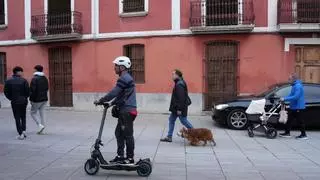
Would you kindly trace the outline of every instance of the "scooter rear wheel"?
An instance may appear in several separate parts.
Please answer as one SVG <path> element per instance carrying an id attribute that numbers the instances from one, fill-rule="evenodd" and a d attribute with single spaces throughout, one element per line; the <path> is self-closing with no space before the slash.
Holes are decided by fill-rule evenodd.
<path id="1" fill-rule="evenodd" d="M 152 170 L 152 166 L 150 162 L 144 161 L 143 161 L 138 164 L 139 166 L 137 168 L 137 172 L 139 176 L 143 177 L 147 177 L 151 174 Z"/>
<path id="2" fill-rule="evenodd" d="M 89 175 L 95 175 L 99 170 L 99 162 L 96 160 L 91 158 L 87 160 L 84 166 L 84 168 L 85 172 Z"/>

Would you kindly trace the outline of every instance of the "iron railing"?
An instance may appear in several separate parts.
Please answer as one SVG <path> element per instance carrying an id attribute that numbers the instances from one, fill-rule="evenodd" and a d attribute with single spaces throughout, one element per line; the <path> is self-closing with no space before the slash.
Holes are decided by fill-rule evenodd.
<path id="1" fill-rule="evenodd" d="M 123 0 L 123 11 L 124 13 L 139 12 L 144 11 L 145 7 L 144 9 L 145 3 L 144 5 L 144 0 Z"/>
<path id="2" fill-rule="evenodd" d="M 191 27 L 206 26 L 218 26 L 239 25 L 250 25 L 254 24 L 255 18 L 253 8 L 253 0 L 244 0 L 240 1 L 236 0 L 196 0 L 190 2 L 191 13 L 190 18 L 190 23 Z"/>
<path id="3" fill-rule="evenodd" d="M 82 14 L 79 12 L 74 11 L 72 11 L 67 12 L 59 12 L 40 15 L 35 15 L 31 17 L 31 30 L 32 37 L 44 36 L 51 35 L 62 35 L 75 33 L 78 34 L 82 34 Z"/>
<path id="4" fill-rule="evenodd" d="M 278 23 L 320 23 L 320 0 L 279 0 L 278 5 Z"/>

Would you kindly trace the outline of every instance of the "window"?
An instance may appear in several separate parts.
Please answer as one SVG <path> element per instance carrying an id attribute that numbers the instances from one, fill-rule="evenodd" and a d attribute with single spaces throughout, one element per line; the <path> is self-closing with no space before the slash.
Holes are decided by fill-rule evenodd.
<path id="1" fill-rule="evenodd" d="M 124 48 L 124 55 L 130 58 L 131 62 L 132 62 L 131 71 L 134 79 L 136 83 L 144 83 L 145 81 L 145 60 L 144 45 L 140 44 L 131 44 L 129 45 L 125 45 Z"/>
<path id="2" fill-rule="evenodd" d="M 122 17 L 142 16 L 146 16 L 148 13 L 148 1 L 150 0 L 119 0 L 119 15 Z"/>
<path id="3" fill-rule="evenodd" d="M 7 77 L 7 73 L 6 68 L 7 70 L 6 63 L 6 53 L 1 52 L 0 55 L 0 84 L 4 84 L 5 81 Z"/>
<path id="4" fill-rule="evenodd" d="M 123 11 L 124 13 L 139 12 L 144 11 L 144 0 L 124 0 L 122 1 L 123 3 Z"/>
<path id="5" fill-rule="evenodd" d="M 298 13 L 293 15 L 297 15 L 297 23 L 319 23 L 320 13 L 319 15 L 320 1 L 314 0 L 307 0 L 309 1 L 303 0 L 294 0 L 293 2 L 294 4 L 292 5 L 297 7 L 296 12 Z"/>
<path id="6" fill-rule="evenodd" d="M 285 87 L 284 87 L 278 90 L 275 94 L 277 97 L 284 97 L 289 95 L 291 91 L 291 86 L 287 86 Z"/>
<path id="7" fill-rule="evenodd" d="M 305 86 L 304 88 L 305 92 L 305 96 L 308 97 L 313 98 L 318 97 L 319 99 L 320 95 L 320 87 L 318 86 Z"/>
<path id="8" fill-rule="evenodd" d="M 7 23 L 7 16 L 6 18 L 7 12 L 7 0 L 0 0 L 0 25 L 6 25 Z"/>

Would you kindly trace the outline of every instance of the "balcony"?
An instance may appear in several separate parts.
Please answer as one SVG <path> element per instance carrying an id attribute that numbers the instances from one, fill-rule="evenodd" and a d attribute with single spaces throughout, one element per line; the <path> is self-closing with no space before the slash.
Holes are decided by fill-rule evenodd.
<path id="1" fill-rule="evenodd" d="M 254 22 L 255 18 L 253 8 L 253 0 L 198 0 L 190 2 L 191 13 L 190 16 L 190 30 L 194 33 L 204 34 L 223 33 L 232 33 L 251 32 L 254 27 Z"/>
<path id="2" fill-rule="evenodd" d="M 278 21 L 279 31 L 282 32 L 320 32 L 320 0 L 280 0 L 278 4 Z"/>
<path id="3" fill-rule="evenodd" d="M 36 40 L 40 42 L 66 41 L 77 40 L 82 37 L 82 27 L 81 12 L 66 12 L 52 13 L 32 16 L 31 21 L 31 27 L 30 32 L 31 30 L 32 39 Z"/>

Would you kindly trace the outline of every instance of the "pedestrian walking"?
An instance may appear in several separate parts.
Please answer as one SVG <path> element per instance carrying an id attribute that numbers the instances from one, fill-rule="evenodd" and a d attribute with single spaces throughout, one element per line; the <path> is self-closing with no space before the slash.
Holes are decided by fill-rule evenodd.
<path id="1" fill-rule="evenodd" d="M 22 140 L 26 138 L 26 110 L 28 102 L 29 92 L 29 85 L 26 79 L 23 78 L 23 68 L 17 66 L 13 68 L 13 73 L 12 77 L 5 82 L 4 91 L 6 98 L 10 100 L 13 113 L 16 122 L 16 126 L 18 134 L 17 139 Z"/>
<path id="2" fill-rule="evenodd" d="M 43 72 L 43 66 L 39 65 L 35 65 L 34 70 L 35 70 L 34 75 L 30 84 L 30 94 L 31 110 L 30 112 L 31 116 L 38 126 L 39 128 L 38 134 L 42 133 L 45 127 L 44 110 L 46 103 L 47 105 L 48 97 L 48 80 Z M 39 112 L 40 118 L 40 122 L 37 117 L 37 112 Z"/>
<path id="3" fill-rule="evenodd" d="M 290 103 L 288 119 L 285 130 L 285 132 L 280 134 L 280 136 L 285 137 L 291 137 L 290 133 L 292 125 L 295 119 L 297 121 L 300 127 L 301 134 L 295 138 L 300 139 L 307 139 L 307 137 L 305 129 L 305 124 L 302 113 L 304 112 L 305 108 L 304 88 L 302 82 L 298 78 L 297 74 L 293 73 L 295 74 L 290 75 L 289 79 L 289 83 L 290 81 L 292 87 L 291 92 L 287 97 L 283 97 L 282 96 L 281 101 L 287 101 Z"/>
<path id="4" fill-rule="evenodd" d="M 176 69 L 173 73 L 174 88 L 173 88 L 169 110 L 171 113 L 169 117 L 169 127 L 167 136 L 164 138 L 160 139 L 160 141 L 167 142 L 172 142 L 172 137 L 174 129 L 176 119 L 179 118 L 180 122 L 188 129 L 193 128 L 192 124 L 187 120 L 188 107 L 191 103 L 191 101 L 188 95 L 188 90 L 187 85 L 184 79 L 183 80 L 183 75 L 181 71 Z"/>

